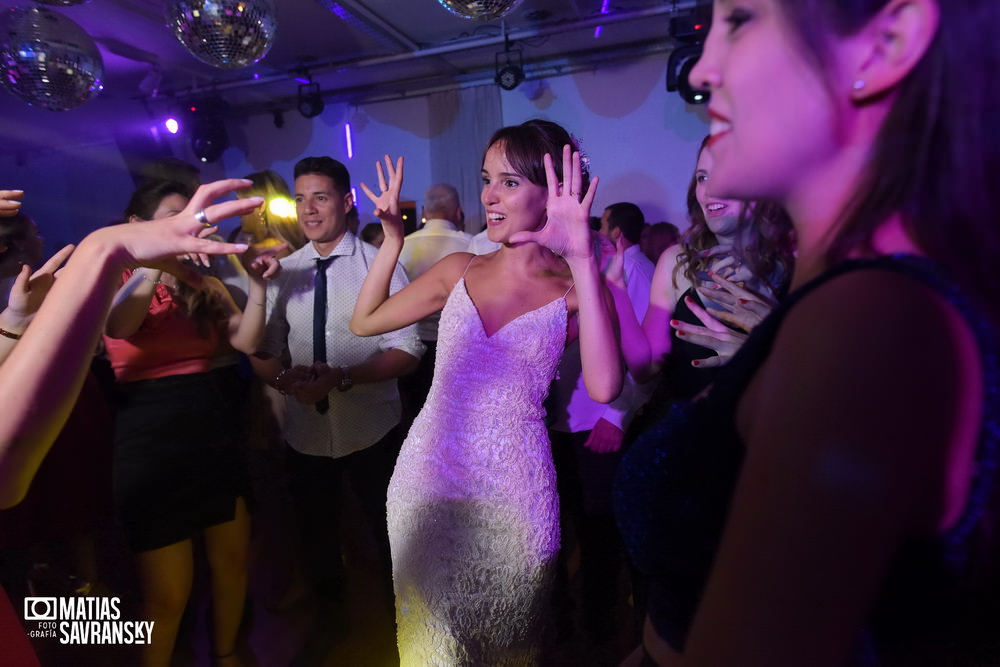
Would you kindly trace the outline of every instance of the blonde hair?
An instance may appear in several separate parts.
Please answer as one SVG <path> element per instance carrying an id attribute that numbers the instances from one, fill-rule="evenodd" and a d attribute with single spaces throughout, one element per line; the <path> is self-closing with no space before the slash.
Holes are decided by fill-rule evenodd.
<path id="1" fill-rule="evenodd" d="M 251 237 L 255 243 L 264 243 L 270 240 L 289 243 L 290 250 L 296 250 L 305 245 L 306 239 L 298 224 L 290 189 L 284 179 L 271 169 L 253 173 L 245 177 L 254 183 L 251 187 L 237 193 L 240 198 L 260 196 L 266 200 L 263 206 L 242 217 L 241 229 Z M 289 213 L 276 212 L 270 205 L 274 199 L 286 199 L 290 207 Z"/>

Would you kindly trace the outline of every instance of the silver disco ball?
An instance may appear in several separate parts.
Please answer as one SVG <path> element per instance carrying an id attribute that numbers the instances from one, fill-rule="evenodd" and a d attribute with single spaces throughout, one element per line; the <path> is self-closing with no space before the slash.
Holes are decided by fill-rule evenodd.
<path id="1" fill-rule="evenodd" d="M 489 21 L 501 18 L 515 9 L 521 4 L 522 0 L 437 0 L 441 5 L 454 14 L 464 18 L 485 21 Z"/>
<path id="2" fill-rule="evenodd" d="M 165 4 L 167 21 L 174 34 L 184 47 L 197 58 L 210 65 L 225 69 L 235 69 L 247 66 L 264 58 L 272 46 L 277 27 L 276 10 L 271 0 L 170 0 Z"/>
<path id="3" fill-rule="evenodd" d="M 0 17 L 0 80 L 10 92 L 27 103 L 58 111 L 71 109 L 81 105 L 102 89 L 105 68 L 100 52 L 92 39 L 79 25 L 58 13 L 42 7 L 20 7 L 5 10 Z"/>

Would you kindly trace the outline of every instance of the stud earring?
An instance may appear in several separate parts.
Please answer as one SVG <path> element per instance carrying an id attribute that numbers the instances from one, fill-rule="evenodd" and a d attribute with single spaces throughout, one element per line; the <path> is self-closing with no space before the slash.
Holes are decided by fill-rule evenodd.
<path id="1" fill-rule="evenodd" d="M 852 87 L 854 91 L 860 91 L 864 89 L 866 85 L 865 81 L 861 79 L 853 81 Z"/>

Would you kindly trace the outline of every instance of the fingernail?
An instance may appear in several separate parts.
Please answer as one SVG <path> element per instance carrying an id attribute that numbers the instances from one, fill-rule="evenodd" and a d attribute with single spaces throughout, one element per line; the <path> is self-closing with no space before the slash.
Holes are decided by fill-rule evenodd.
<path id="1" fill-rule="evenodd" d="M 694 360 L 691 362 L 693 366 L 700 366 L 701 362 L 698 360 Z"/>
<path id="2" fill-rule="evenodd" d="M 749 301 L 743 298 L 739 298 L 738 301 L 741 304 L 745 304 Z"/>
<path id="3" fill-rule="evenodd" d="M 671 319 L 669 323 L 673 326 L 675 326 L 679 324 L 679 321 L 675 319 Z"/>
<path id="4" fill-rule="evenodd" d="M 716 273 L 712 270 L 710 268 L 707 272 L 707 274 L 710 276 L 712 276 Z"/>
<path id="5" fill-rule="evenodd" d="M 680 337 L 685 335 L 685 332 L 683 331 L 677 330 L 676 335 Z"/>
<path id="6" fill-rule="evenodd" d="M 251 179 L 241 178 L 240 181 L 246 184 L 251 185 L 253 184 L 253 181 Z"/>
<path id="7" fill-rule="evenodd" d="M 717 290 L 721 289 L 721 286 L 719 284 L 713 284 L 712 290 Z"/>

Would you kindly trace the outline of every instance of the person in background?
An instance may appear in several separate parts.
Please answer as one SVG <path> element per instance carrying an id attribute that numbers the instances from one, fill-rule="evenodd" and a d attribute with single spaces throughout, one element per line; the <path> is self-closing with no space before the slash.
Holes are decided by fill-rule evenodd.
<path id="1" fill-rule="evenodd" d="M 196 272 L 180 264 L 176 257 L 192 252 L 217 254 L 245 251 L 247 246 L 215 242 L 197 237 L 205 222 L 239 214 L 260 203 L 254 200 L 210 205 L 212 200 L 249 184 L 235 179 L 210 183 L 197 191 L 184 211 L 141 230 L 129 224 L 98 229 L 80 242 L 56 281 L 53 276 L 58 263 L 49 262 L 33 275 L 27 265 L 21 269 L 18 288 L 32 297 L 36 309 L 30 322 L 4 328 L 2 339 L 16 343 L 3 361 L 0 376 L 0 395 L 4 396 L 4 419 L 0 420 L 0 506 L 9 507 L 18 503 L 24 496 L 38 468 L 64 424 L 80 391 L 123 268 L 143 263 L 169 269 L 197 284 L 200 279 Z M 3 639 L 5 659 L 14 664 L 33 665 L 38 661 L 5 594 L 0 590 L 0 635 Z M 0 190 L 0 216 L 18 209 L 24 192 L 18 190 Z"/>
<path id="2" fill-rule="evenodd" d="M 259 196 L 263 198 L 264 204 L 242 217 L 240 227 L 234 230 L 232 234 L 243 234 L 245 238 L 234 236 L 230 240 L 243 240 L 250 244 L 276 245 L 280 243 L 287 243 L 287 249 L 278 257 L 283 257 L 300 248 L 307 242 L 297 222 L 294 200 L 287 184 L 281 176 L 271 169 L 250 174 L 244 178 L 252 182 L 251 187 L 238 193 L 240 198 Z"/>
<path id="3" fill-rule="evenodd" d="M 701 57 L 689 75 L 693 85 L 710 93 L 712 175 L 708 190 L 713 197 L 772 201 L 788 210 L 799 244 L 789 293 L 755 329 L 700 400 L 676 405 L 667 419 L 634 444 L 621 466 L 617 510 L 631 557 L 652 580 L 643 645 L 631 662 L 673 666 L 997 664 L 1000 611 L 996 510 L 1000 436 L 1000 279 L 995 268 L 1000 252 L 1000 193 L 994 185 L 1000 153 L 996 122 L 1000 91 L 993 83 L 1000 66 L 1000 4 L 990 0 L 764 0 L 736 3 L 718 0 Z"/>
<path id="4" fill-rule="evenodd" d="M 676 225 L 668 222 L 659 222 L 644 227 L 640 241 L 640 247 L 644 255 L 655 264 L 664 251 L 678 243 L 681 235 Z"/>
<path id="5" fill-rule="evenodd" d="M 355 335 L 347 328 L 354 305 L 377 251 L 349 231 L 349 221 L 357 217 L 348 170 L 342 163 L 326 156 L 304 158 L 296 164 L 294 190 L 299 224 L 309 243 L 282 260 L 283 274 L 269 286 L 266 336 L 254 365 L 259 376 L 286 396 L 287 413 L 284 429 L 291 489 L 298 517 L 306 575 L 318 608 L 305 642 L 296 658 L 296 664 L 320 663 L 338 641 L 345 639 L 351 627 L 340 519 L 346 482 L 358 498 L 376 547 L 376 570 L 382 583 L 386 616 L 390 614 L 391 584 L 385 509 L 386 490 L 402 438 L 399 426 L 401 411 L 396 378 L 415 369 L 423 349 L 413 326 L 366 339 Z M 408 282 L 401 266 L 392 275 L 392 291 L 401 290 Z"/>
<path id="6" fill-rule="evenodd" d="M 213 648 L 216 664 L 241 664 L 236 643 L 246 593 L 249 526 L 245 461 L 231 420 L 236 414 L 243 387 L 234 368 L 211 370 L 220 340 L 227 340 L 236 350 L 252 354 L 263 336 L 265 281 L 280 269 L 273 254 L 260 254 L 247 266 L 250 286 L 246 312 L 240 310 L 220 281 L 206 276 L 198 289 L 153 266 L 126 271 L 105 325 L 105 345 L 116 379 L 118 397 L 115 421 L 114 494 L 118 517 L 137 562 L 146 618 L 155 622 L 154 636 L 143 652 L 142 663 L 148 667 L 169 665 L 180 620 L 192 587 L 194 564 L 193 537 L 203 537 L 211 577 Z M 128 224 L 143 228 L 146 222 L 170 217 L 187 208 L 191 194 L 185 184 L 157 180 L 135 190 L 123 215 Z"/>
<path id="7" fill-rule="evenodd" d="M 445 184 L 435 184 L 425 194 L 421 217 L 424 221 L 423 226 L 405 237 L 399 259 L 411 283 L 441 259 L 449 254 L 466 251 L 473 237 L 463 231 L 465 218 L 459 199 L 458 191 L 452 186 Z M 423 405 L 431 385 L 436 356 L 439 314 L 435 313 L 417 324 L 417 332 L 426 350 L 417 369 L 411 374 L 400 379 L 400 389 L 404 412 L 403 423 L 407 430 Z"/>
<path id="8" fill-rule="evenodd" d="M 384 240 L 384 235 L 381 224 L 377 222 L 367 223 L 362 229 L 360 236 L 361 240 L 377 248 L 381 247 Z"/>

